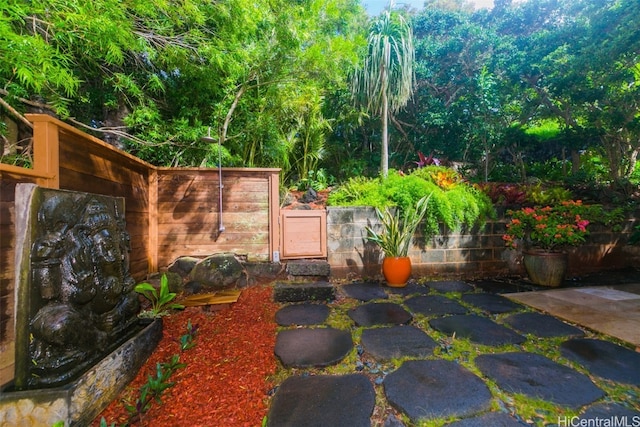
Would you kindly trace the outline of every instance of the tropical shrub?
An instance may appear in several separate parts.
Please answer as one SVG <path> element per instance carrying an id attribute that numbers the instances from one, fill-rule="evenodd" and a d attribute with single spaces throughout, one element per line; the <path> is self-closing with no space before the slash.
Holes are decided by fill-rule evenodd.
<path id="1" fill-rule="evenodd" d="M 388 207 L 397 207 L 402 212 L 416 205 L 421 198 L 430 194 L 427 211 L 424 220 L 426 236 L 437 234 L 440 230 L 439 223 L 443 223 L 449 230 L 457 230 L 464 226 L 472 227 L 476 225 L 483 225 L 487 218 L 495 218 L 494 206 L 488 196 L 463 180 L 461 176 L 453 169 L 441 166 L 427 166 L 414 170 L 406 175 L 394 170 L 390 170 L 387 179 L 354 177 L 335 189 L 329 194 L 327 204 L 335 206 L 370 206 L 383 210 Z"/>
<path id="2" fill-rule="evenodd" d="M 618 228 L 624 216 L 624 208 L 616 208 L 608 211 L 601 205 L 584 205 L 581 200 L 574 201 L 570 200 L 551 206 L 524 207 L 518 210 L 510 210 L 506 212 L 511 218 L 506 227 L 506 232 L 502 237 L 507 247 L 513 249 L 517 248 L 521 242 L 527 248 L 535 248 L 547 251 L 560 250 L 570 246 L 576 246 L 584 242 L 589 234 L 588 226 L 593 223 L 598 223 L 610 226 L 614 229 Z"/>
<path id="3" fill-rule="evenodd" d="M 406 257 L 412 242 L 415 231 L 426 214 L 429 196 L 427 195 L 420 199 L 416 205 L 406 210 L 401 214 L 398 208 L 395 212 L 388 208 L 382 211 L 376 207 L 376 214 L 382 225 L 382 230 L 380 231 L 368 226 L 366 228 L 368 240 L 377 244 L 384 253 L 386 257 Z"/>

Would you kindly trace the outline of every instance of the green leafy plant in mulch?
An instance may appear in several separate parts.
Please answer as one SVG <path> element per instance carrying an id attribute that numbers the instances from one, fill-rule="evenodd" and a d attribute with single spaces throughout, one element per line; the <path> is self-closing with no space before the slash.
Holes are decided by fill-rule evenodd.
<path id="1" fill-rule="evenodd" d="M 332 191 L 328 197 L 327 204 L 334 206 L 370 206 L 383 210 L 389 207 L 396 207 L 402 212 L 416 205 L 420 199 L 431 193 L 424 221 L 424 230 L 426 237 L 439 233 L 441 222 L 450 230 L 458 230 L 464 226 L 469 227 L 482 226 L 488 218 L 496 218 L 496 212 L 490 199 L 486 194 L 467 182 L 453 169 L 441 166 L 426 166 L 405 174 L 391 170 L 387 178 L 352 178 Z"/>
<path id="2" fill-rule="evenodd" d="M 166 389 L 171 387 L 175 384 L 169 381 L 169 377 L 178 369 L 187 366 L 183 363 L 180 363 L 178 354 L 174 354 L 168 363 L 157 363 L 155 376 L 149 375 L 146 383 L 141 387 L 140 392 L 134 403 L 125 403 L 125 407 L 130 417 L 130 422 L 138 421 L 142 419 L 144 414 L 149 410 L 154 401 L 161 403 L 161 395 Z"/>
<path id="3" fill-rule="evenodd" d="M 165 390 L 175 385 L 168 380 L 176 370 L 186 367 L 186 364 L 180 362 L 180 358 L 179 354 L 174 354 L 168 362 L 156 364 L 155 376 L 148 374 L 147 382 L 142 385 L 134 402 L 124 402 L 124 406 L 128 414 L 128 421 L 122 426 L 128 426 L 141 421 L 146 413 L 151 407 L 154 401 L 158 403 L 162 403 L 161 396 Z M 195 339 L 197 334 L 198 326 L 192 324 L 190 319 L 186 327 L 187 332 L 180 337 L 179 342 L 181 351 L 185 351 L 195 346 Z M 103 416 L 100 421 L 100 427 L 109 427 L 106 420 Z M 116 423 L 112 423 L 110 427 L 115 427 Z"/>
<path id="4" fill-rule="evenodd" d="M 169 314 L 169 310 L 179 310 L 184 309 L 183 305 L 171 302 L 176 298 L 177 294 L 170 291 L 168 281 L 166 274 L 162 274 L 161 278 L 159 290 L 150 283 L 141 283 L 135 286 L 134 290 L 149 300 L 151 304 L 151 308 L 140 313 L 137 317 L 144 318 L 158 318 Z"/>

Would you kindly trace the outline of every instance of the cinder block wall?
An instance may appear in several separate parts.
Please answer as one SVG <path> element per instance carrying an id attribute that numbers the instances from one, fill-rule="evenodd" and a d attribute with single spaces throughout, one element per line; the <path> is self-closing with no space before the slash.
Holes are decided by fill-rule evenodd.
<path id="1" fill-rule="evenodd" d="M 520 252 L 506 249 L 502 239 L 505 229 L 506 220 L 500 219 L 489 222 L 482 228 L 443 232 L 426 240 L 419 227 L 410 254 L 414 277 L 423 276 L 434 278 L 471 278 L 512 275 L 525 275 Z M 362 277 L 379 277 L 382 255 L 377 246 L 367 241 L 365 226 L 380 226 L 374 209 L 370 207 L 327 207 L 327 235 L 328 261 L 331 267 L 331 276 L 337 278 Z M 604 227 L 593 225 L 588 244 L 569 249 L 569 275 L 578 276 L 596 271 L 640 265 L 640 247 L 626 244 L 636 222 L 636 215 L 629 218 L 621 232 L 614 233 Z"/>

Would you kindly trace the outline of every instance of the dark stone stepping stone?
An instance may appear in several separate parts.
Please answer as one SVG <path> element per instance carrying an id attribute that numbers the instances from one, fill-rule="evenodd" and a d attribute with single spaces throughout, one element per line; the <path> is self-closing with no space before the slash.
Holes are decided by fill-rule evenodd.
<path id="1" fill-rule="evenodd" d="M 505 318 L 505 322 L 518 331 L 524 334 L 531 334 L 536 336 L 545 338 L 550 337 L 573 336 L 583 336 L 584 332 L 580 329 L 570 325 L 552 316 L 539 313 L 518 313 Z"/>
<path id="2" fill-rule="evenodd" d="M 526 338 L 503 326 L 496 323 L 485 317 L 474 315 L 456 315 L 447 317 L 433 319 L 428 322 L 435 329 L 450 336 L 455 332 L 456 337 L 461 338 L 467 338 L 473 342 L 484 345 L 498 346 L 508 344 L 519 344 L 524 342 Z"/>
<path id="3" fill-rule="evenodd" d="M 343 285 L 341 289 L 349 297 L 363 301 L 368 301 L 378 299 L 386 299 L 389 297 L 382 287 L 379 282 L 357 282 L 354 283 Z"/>
<path id="4" fill-rule="evenodd" d="M 285 330 L 278 333 L 274 352 L 285 367 L 323 367 L 333 365 L 339 362 L 351 351 L 353 344 L 350 332 L 331 328 L 304 328 L 298 329 Z"/>
<path id="5" fill-rule="evenodd" d="M 386 292 L 398 295 L 406 296 L 415 294 L 426 295 L 430 293 L 430 289 L 428 286 L 413 282 L 408 282 L 406 286 L 402 287 L 388 287 Z"/>
<path id="6" fill-rule="evenodd" d="M 604 396 L 604 392 L 594 385 L 588 377 L 566 366 L 557 363 L 541 355 L 521 352 L 498 354 L 486 354 L 476 357 L 475 362 L 484 375 L 493 379 L 500 388 L 511 393 L 520 393 L 561 405 L 576 409 L 588 404 Z"/>
<path id="7" fill-rule="evenodd" d="M 413 326 L 395 326 L 362 330 L 361 341 L 364 349 L 376 359 L 384 361 L 402 357 L 425 357 L 431 355 L 437 344 L 437 343 L 421 330 Z"/>
<path id="8" fill-rule="evenodd" d="M 426 296 L 423 295 L 410 298 L 405 301 L 405 305 L 414 313 L 419 313 L 428 316 L 440 316 L 450 314 L 465 314 L 469 311 L 457 302 L 444 296 L 437 295 Z"/>
<path id="9" fill-rule="evenodd" d="M 328 282 L 321 281 L 319 282 L 279 282 L 275 284 L 274 291 L 274 301 L 284 303 L 319 301 L 331 301 L 335 299 L 335 290 L 332 284 Z"/>
<path id="10" fill-rule="evenodd" d="M 493 314 L 505 313 L 525 308 L 523 306 L 512 301 L 502 296 L 485 293 L 477 293 L 475 294 L 470 294 L 462 295 L 461 300 L 467 303 L 479 308 L 484 311 Z"/>
<path id="11" fill-rule="evenodd" d="M 489 408 L 492 396 L 488 388 L 482 380 L 467 369 L 452 361 L 440 360 L 405 361 L 396 371 L 387 375 L 383 382 L 385 395 L 391 405 L 409 417 L 413 423 L 417 424 L 430 419 L 448 417 L 464 417 L 473 415 Z"/>
<path id="12" fill-rule="evenodd" d="M 474 287 L 466 282 L 458 281 L 435 281 L 433 282 L 427 282 L 426 285 L 430 288 L 438 292 L 444 293 L 453 292 L 459 292 L 463 293 L 468 292 L 474 292 Z"/>
<path id="13" fill-rule="evenodd" d="M 295 304 L 286 306 L 277 311 L 275 317 L 276 323 L 281 326 L 298 325 L 314 325 L 324 323 L 328 316 L 330 311 L 328 306 L 321 304 L 304 303 L 302 304 Z"/>
<path id="14" fill-rule="evenodd" d="M 471 418 L 468 418 L 446 425 L 450 427 L 521 427 L 527 425 L 520 422 L 516 419 L 505 413 L 495 412 L 492 412 Z"/>
<path id="15" fill-rule="evenodd" d="M 293 376 L 286 379 L 280 386 L 275 394 L 271 404 L 267 419 L 267 426 L 274 427 L 321 427 L 325 426 L 348 427 L 371 427 L 371 418 L 375 403 L 375 392 L 370 380 L 360 373 L 340 376 L 319 375 L 315 376 Z"/>
<path id="16" fill-rule="evenodd" d="M 634 416 L 635 418 L 640 424 L 640 412 L 628 408 L 619 404 L 611 403 L 600 403 L 592 406 L 582 414 L 578 416 L 580 419 L 591 420 L 598 418 L 602 420 L 605 419 L 611 419 L 616 416 L 619 420 L 626 416 L 627 421 L 626 425 L 630 426 L 633 425 Z M 577 421 L 574 425 L 580 425 Z"/>
<path id="17" fill-rule="evenodd" d="M 637 386 L 640 386 L 640 353 L 631 350 L 607 341 L 592 339 L 577 338 L 563 342 L 561 345 L 561 352 L 563 356 L 582 365 L 591 373 L 600 377 L 614 381 Z"/>
<path id="18" fill-rule="evenodd" d="M 412 319 L 412 315 L 399 305 L 394 303 L 369 303 L 350 309 L 348 315 L 360 326 L 369 326 L 395 324 L 395 325 L 408 324 Z"/>

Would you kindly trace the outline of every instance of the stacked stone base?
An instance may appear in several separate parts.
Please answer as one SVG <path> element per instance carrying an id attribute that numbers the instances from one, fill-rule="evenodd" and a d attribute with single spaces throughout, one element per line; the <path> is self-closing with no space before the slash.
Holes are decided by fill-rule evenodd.
<path id="1" fill-rule="evenodd" d="M 162 320 L 155 320 L 76 380 L 66 386 L 48 389 L 20 391 L 3 391 L 0 395 L 0 426 L 51 426 L 62 421 L 65 426 L 88 426 L 137 374 L 139 370 L 154 350 L 162 337 Z"/>

